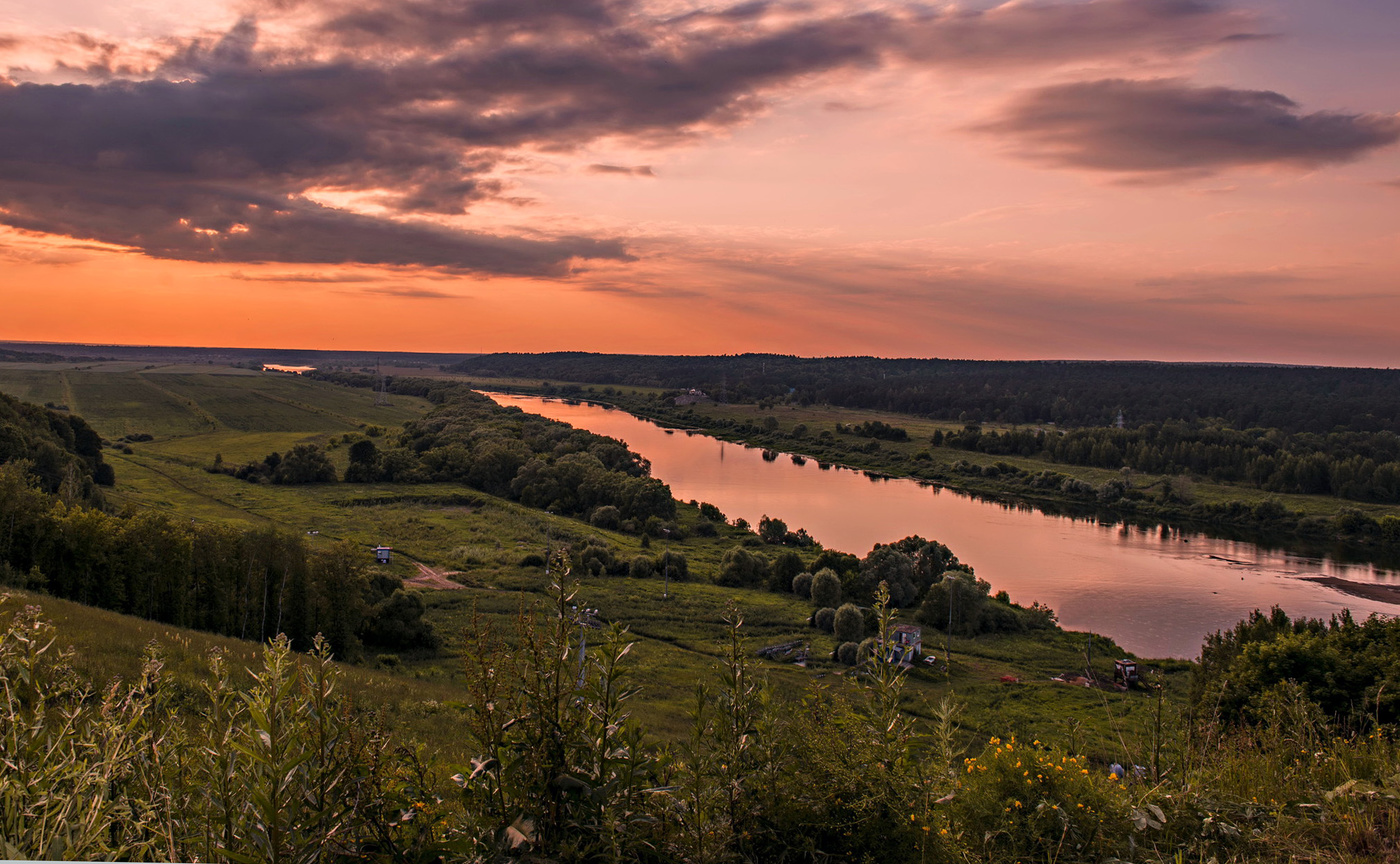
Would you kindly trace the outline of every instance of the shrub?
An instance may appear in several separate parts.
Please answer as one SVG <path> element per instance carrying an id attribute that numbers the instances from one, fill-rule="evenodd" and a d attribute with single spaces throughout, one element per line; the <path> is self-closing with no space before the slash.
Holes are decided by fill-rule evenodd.
<path id="1" fill-rule="evenodd" d="M 768 587 L 769 590 L 776 593 L 789 591 L 796 576 L 805 571 L 805 566 L 800 556 L 795 552 L 788 549 L 779 553 L 773 560 Z"/>
<path id="2" fill-rule="evenodd" d="M 606 530 L 618 530 L 621 526 L 621 513 L 617 507 L 610 505 L 604 505 L 595 509 L 590 517 L 590 523 L 595 527 Z"/>
<path id="3" fill-rule="evenodd" d="M 791 584 L 791 591 L 800 598 L 807 599 L 811 597 L 811 589 L 814 577 L 812 573 L 803 572 L 794 577 Z"/>
<path id="4" fill-rule="evenodd" d="M 649 578 L 654 575 L 656 569 L 655 562 L 650 556 L 642 555 L 637 555 L 630 562 L 628 573 L 632 578 L 641 579 Z"/>
<path id="5" fill-rule="evenodd" d="M 992 738 L 980 757 L 966 759 L 962 788 L 951 804 L 955 821 L 974 850 L 980 844 L 985 860 L 1063 860 L 1102 861 L 1116 856 L 1132 828 L 1125 815 L 1130 811 L 1127 793 L 1106 772 L 1092 770 L 1086 761 L 1058 750 Z"/>
<path id="6" fill-rule="evenodd" d="M 835 614 L 836 610 L 829 607 L 824 607 L 816 611 L 812 619 L 814 626 L 823 631 L 829 633 L 833 631 Z"/>
<path id="7" fill-rule="evenodd" d="M 858 662 L 859 646 L 855 641 L 846 641 L 838 646 L 836 653 L 839 662 L 847 666 L 854 666 Z"/>
<path id="8" fill-rule="evenodd" d="M 519 567 L 543 567 L 546 563 L 544 557 L 537 553 L 531 553 L 524 556 L 519 563 Z"/>
<path id="9" fill-rule="evenodd" d="M 770 565 L 768 559 L 760 553 L 751 552 L 742 546 L 732 548 L 725 552 L 721 560 L 717 584 L 727 587 L 758 587 L 766 582 Z"/>
<path id="10" fill-rule="evenodd" d="M 613 570 L 617 563 L 613 551 L 607 544 L 595 537 L 590 537 L 582 549 L 575 554 L 576 566 L 585 573 L 592 576 L 602 575 Z"/>
<path id="11" fill-rule="evenodd" d="M 656 572 L 667 576 L 674 581 L 689 581 L 688 561 L 683 553 L 668 550 L 656 559 Z"/>
<path id="12" fill-rule="evenodd" d="M 813 603 L 819 607 L 834 607 L 840 602 L 842 594 L 841 581 L 834 571 L 829 568 L 824 568 L 814 575 L 811 583 L 810 596 Z"/>
<path id="13" fill-rule="evenodd" d="M 878 641 L 874 636 L 866 638 L 859 643 L 858 656 L 858 662 L 862 663 L 868 661 L 876 653 Z"/>
<path id="14" fill-rule="evenodd" d="M 850 603 L 846 603 L 837 609 L 833 621 L 833 631 L 839 641 L 852 644 L 857 643 L 863 638 L 865 626 L 864 614 L 858 607 Z M 854 661 L 846 665 L 853 665 Z"/>

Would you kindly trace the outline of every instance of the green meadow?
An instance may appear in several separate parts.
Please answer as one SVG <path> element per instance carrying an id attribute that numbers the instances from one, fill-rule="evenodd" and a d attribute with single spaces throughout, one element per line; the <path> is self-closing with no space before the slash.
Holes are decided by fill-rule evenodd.
<path id="1" fill-rule="evenodd" d="M 221 367 L 150 367 L 112 363 L 80 368 L 0 365 L 0 391 L 67 406 L 87 419 L 110 443 L 105 455 L 117 472 L 117 485 L 106 494 L 113 506 L 157 509 L 183 517 L 314 532 L 314 542 L 348 541 L 367 547 L 384 543 L 397 550 L 391 571 L 407 579 L 419 574 L 414 561 L 452 575 L 460 589 L 422 591 L 428 617 L 445 645 L 436 655 L 370 658 L 363 670 L 365 699 L 383 699 L 435 748 L 452 748 L 451 711 L 431 723 L 410 707 L 417 702 L 449 703 L 462 682 L 463 634 L 476 617 L 509 634 L 520 611 L 544 600 L 550 578 L 540 566 L 523 566 L 525 557 L 594 536 L 606 541 L 619 560 L 661 553 L 668 543 L 600 529 L 454 484 L 317 484 L 290 486 L 251 483 L 207 470 L 218 459 L 231 466 L 309 442 L 324 446 L 340 471 L 348 464 L 346 437 L 387 430 L 430 410 L 422 399 L 395 395 L 390 406 L 375 406 L 373 394 L 290 375 Z M 811 604 L 792 595 L 711 585 L 723 553 L 753 535 L 725 526 L 715 538 L 694 536 L 668 545 L 688 558 L 691 582 L 599 576 L 580 581 L 580 599 L 604 621 L 626 624 L 637 643 L 629 659 L 643 694 L 635 710 L 655 737 L 672 741 L 685 731 L 695 686 L 713 673 L 720 656 L 725 617 L 733 607 L 743 616 L 750 648 L 804 638 L 812 645 L 809 665 L 764 663 L 777 691 L 795 699 L 809 685 L 843 689 L 849 667 L 829 660 L 836 638 L 808 626 Z M 1052 682 L 1050 677 L 1083 669 L 1087 635 L 1058 632 L 948 640 L 930 631 L 926 650 L 937 649 L 939 665 L 911 670 L 903 708 L 920 719 L 947 693 L 966 706 L 962 732 L 970 740 L 994 736 L 1079 737 L 1087 751 L 1107 761 L 1131 758 L 1123 749 L 1139 749 L 1154 702 L 1141 692 L 1117 694 Z M 63 630 L 98 673 L 134 673 L 142 646 L 153 637 L 192 655 L 220 640 L 49 600 L 74 627 Z M 1152 666 L 1161 670 L 1172 710 L 1184 700 L 1186 663 L 1163 661 Z M 1107 678 L 1121 649 L 1097 636 L 1092 651 L 1098 676 Z M 696 506 L 682 505 L 677 522 L 689 530 L 702 520 Z"/>

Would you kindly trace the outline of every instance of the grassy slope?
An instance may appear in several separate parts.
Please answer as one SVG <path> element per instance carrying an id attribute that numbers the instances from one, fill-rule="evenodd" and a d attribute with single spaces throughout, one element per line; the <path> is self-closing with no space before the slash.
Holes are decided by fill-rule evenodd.
<path id="1" fill-rule="evenodd" d="M 411 706 L 392 709 L 437 748 L 451 741 L 451 717 L 424 718 L 413 704 L 453 699 L 459 677 L 457 655 L 474 608 L 496 627 L 509 629 L 521 603 L 543 598 L 548 581 L 541 569 L 518 566 L 524 554 L 542 551 L 549 538 L 602 535 L 624 560 L 643 551 L 638 537 L 601 531 L 452 484 L 271 486 L 252 484 L 202 470 L 218 454 L 232 464 L 306 441 L 325 443 L 362 423 L 393 425 L 428 410 L 423 401 L 399 396 L 391 408 L 375 407 L 369 394 L 289 376 L 220 369 L 133 368 L 133 364 L 103 364 L 91 369 L 12 369 L 0 363 L 0 390 L 25 394 L 57 392 L 109 439 L 139 431 L 155 435 L 157 440 L 133 445 L 131 454 L 108 450 L 119 480 L 110 497 L 119 503 L 160 508 L 183 516 L 320 531 L 319 539 L 388 544 L 403 552 L 393 566 L 400 575 L 413 575 L 408 556 L 434 566 L 459 570 L 466 589 L 426 593 L 429 616 L 448 646 L 438 658 L 406 658 L 396 674 L 379 673 L 371 680 L 395 682 L 382 698 Z M 638 640 L 633 669 L 645 692 L 636 712 L 657 735 L 670 738 L 683 730 L 695 685 L 714 668 L 727 605 L 737 604 L 755 646 L 798 638 L 811 639 L 815 659 L 808 670 L 768 663 L 779 690 L 791 694 L 812 681 L 842 686 L 845 668 L 824 660 L 835 640 L 804 626 L 811 606 L 791 595 L 718 588 L 706 582 L 718 570 L 719 558 L 743 536 L 726 528 L 718 538 L 690 538 L 674 547 L 686 554 L 697 582 L 673 584 L 670 600 L 661 599 L 661 582 L 602 577 L 584 582 L 580 599 L 606 619 L 627 623 Z M 1123 759 L 1118 733 L 1140 729 L 1150 701 L 1140 694 L 1106 694 L 1049 682 L 1050 675 L 1083 667 L 1084 636 L 1054 635 L 951 641 L 952 665 L 948 674 L 921 668 L 912 673 L 907 708 L 918 715 L 950 689 L 969 709 L 964 723 L 970 735 L 1065 735 L 1065 723 L 1079 722 L 1102 756 Z M 126 659 L 106 672 L 128 670 L 152 631 L 171 629 L 113 616 L 65 638 L 109 656 L 102 629 L 120 631 Z M 1105 677 L 1118 650 L 1105 642 L 1095 644 L 1096 667 Z M 77 623 L 95 619 L 66 603 L 64 614 Z M 692 524 L 700 518 L 694 508 L 682 507 L 681 521 Z M 1026 683 L 1002 684 L 1002 675 L 1018 676 Z M 343 467 L 344 448 L 330 451 Z M 1185 688 L 1169 675 L 1174 694 Z"/>

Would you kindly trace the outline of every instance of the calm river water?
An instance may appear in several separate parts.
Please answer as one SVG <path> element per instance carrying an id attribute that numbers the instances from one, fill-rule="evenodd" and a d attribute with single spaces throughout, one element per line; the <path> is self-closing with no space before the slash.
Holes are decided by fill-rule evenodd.
<path id="1" fill-rule="evenodd" d="M 769 463 L 759 450 L 701 435 L 665 429 L 615 408 L 493 393 L 495 401 L 621 440 L 651 461 L 654 475 L 668 484 L 676 498 L 716 504 L 729 518 L 743 517 L 755 526 L 763 515 L 783 519 L 792 531 L 803 527 L 824 546 L 863 555 L 874 545 L 916 534 L 943 542 L 998 590 L 1006 589 L 1017 602 L 1041 601 L 1056 609 L 1063 627 L 1101 632 L 1141 656 L 1196 657 L 1204 634 L 1229 627 L 1254 609 L 1278 605 L 1294 616 L 1326 617 L 1347 607 L 1360 618 L 1374 611 L 1394 615 L 1400 607 L 1347 595 L 1300 577 L 1328 575 L 1359 581 L 1400 584 L 1400 573 L 1266 549 L 1247 543 L 1097 523 L 979 499 L 901 479 L 873 480 L 858 471 L 836 468 L 821 470 L 814 459 L 801 466 L 785 455 Z"/>

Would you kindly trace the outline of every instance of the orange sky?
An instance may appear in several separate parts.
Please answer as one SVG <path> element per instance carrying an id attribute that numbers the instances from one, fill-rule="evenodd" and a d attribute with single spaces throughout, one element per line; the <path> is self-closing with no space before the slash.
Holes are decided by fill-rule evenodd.
<path id="1" fill-rule="evenodd" d="M 60 3 L 35 11 L 19 0 L 0 0 L 0 245 L 0 340 L 442 351 L 579 350 L 690 353 L 754 351 L 996 358 L 1056 357 L 1239 360 L 1393 366 L 1400 341 L 1400 58 L 1400 9 L 1358 0 L 1318 7 L 1299 0 L 1217 4 L 1156 0 L 1084 0 L 948 7 L 843 3 L 742 5 L 564 0 L 541 6 L 493 0 L 425 4 L 316 0 L 274 6 Z"/>

